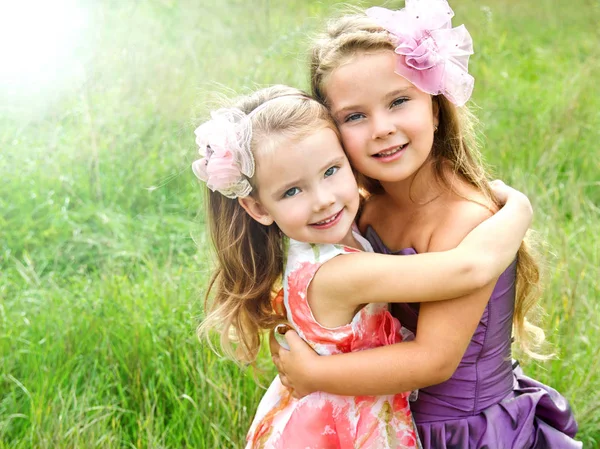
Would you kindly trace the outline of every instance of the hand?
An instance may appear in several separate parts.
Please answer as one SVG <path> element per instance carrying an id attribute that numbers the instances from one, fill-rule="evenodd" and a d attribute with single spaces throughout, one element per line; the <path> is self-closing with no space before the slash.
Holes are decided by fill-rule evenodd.
<path id="1" fill-rule="evenodd" d="M 510 206 L 513 216 L 521 220 L 529 227 L 533 216 L 533 209 L 528 197 L 519 191 L 507 185 L 500 180 L 495 180 L 489 183 L 492 193 L 498 201 L 505 208 Z"/>
<path id="2" fill-rule="evenodd" d="M 498 202 L 502 205 L 506 204 L 508 201 L 517 200 L 527 204 L 531 207 L 529 200 L 524 194 L 513 188 L 507 185 L 501 180 L 494 180 L 489 183 L 490 188 L 494 196 Z"/>
<path id="3" fill-rule="evenodd" d="M 275 328 L 271 330 L 269 337 L 269 347 L 272 357 L 278 354 L 281 347 L 289 350 L 289 347 L 285 338 L 285 333 L 293 328 L 286 324 L 278 324 Z"/>
<path id="4" fill-rule="evenodd" d="M 489 182 L 489 186 L 493 195 L 500 205 L 504 205 L 506 202 L 509 196 L 511 188 L 508 186 L 501 180 L 497 179 Z"/>
<path id="5" fill-rule="evenodd" d="M 277 356 L 278 358 L 279 349 L 280 351 L 280 346 L 275 335 L 275 329 L 272 329 L 269 335 L 269 347 L 272 359 Z"/>
<path id="6" fill-rule="evenodd" d="M 292 395 L 297 398 L 301 398 L 315 391 L 310 387 L 310 370 L 318 363 L 319 357 L 298 335 L 295 331 L 290 330 L 285 333 L 285 338 L 290 348 L 289 351 L 280 346 L 276 353 L 272 351 L 272 359 L 278 370 L 281 382 L 292 391 Z"/>

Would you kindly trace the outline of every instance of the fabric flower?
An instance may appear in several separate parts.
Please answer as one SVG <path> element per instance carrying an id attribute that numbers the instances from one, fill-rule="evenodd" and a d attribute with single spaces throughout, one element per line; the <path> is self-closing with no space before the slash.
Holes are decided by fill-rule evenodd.
<path id="1" fill-rule="evenodd" d="M 195 131 L 199 154 L 202 158 L 193 162 L 192 167 L 193 172 L 200 180 L 204 181 L 211 190 L 219 192 L 228 198 L 245 197 L 253 190 L 248 180 L 254 175 L 254 160 L 250 149 L 251 135 L 251 125 L 249 117 L 238 109 L 220 109 L 211 113 L 211 120 L 198 127 Z"/>
<path id="2" fill-rule="evenodd" d="M 390 33 L 398 58 L 395 71 L 423 91 L 432 95 L 443 94 L 452 102 L 458 106 L 464 105 L 471 96 L 474 84 L 474 78 L 468 74 L 468 60 L 473 51 L 472 38 L 463 25 L 452 29 L 451 20 L 454 14 L 446 0 L 407 0 L 405 9 L 394 11 L 379 7 L 369 8 L 365 14 Z"/>

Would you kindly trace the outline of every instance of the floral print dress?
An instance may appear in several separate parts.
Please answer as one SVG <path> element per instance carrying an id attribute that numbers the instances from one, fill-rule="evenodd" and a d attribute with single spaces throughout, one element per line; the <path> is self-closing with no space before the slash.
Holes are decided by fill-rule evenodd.
<path id="1" fill-rule="evenodd" d="M 283 386 L 277 376 L 261 400 L 247 437 L 247 449 L 394 449 L 419 447 L 408 403 L 409 393 L 381 396 L 339 396 L 317 391 L 300 399 L 293 398 L 289 390 Z M 288 321 L 301 337 L 318 353 L 323 356 L 362 350 L 399 342 L 412 333 L 401 327 L 398 320 L 392 317 L 385 303 L 367 304 L 357 313 L 349 324 L 333 328 L 322 327 L 314 318 L 307 300 L 307 291 L 312 278 L 321 265 L 336 256 L 359 251 L 342 245 L 301 243 L 290 239 L 287 246 L 287 258 L 283 282 L 283 300 Z M 370 244 L 357 233 L 356 236 L 366 250 L 372 251 Z"/>

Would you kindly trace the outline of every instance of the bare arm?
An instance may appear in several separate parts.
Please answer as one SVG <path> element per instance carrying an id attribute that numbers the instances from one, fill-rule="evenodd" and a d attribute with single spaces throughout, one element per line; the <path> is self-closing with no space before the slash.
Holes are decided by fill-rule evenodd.
<path id="1" fill-rule="evenodd" d="M 274 357 L 284 383 L 294 389 L 299 397 L 314 391 L 322 391 L 345 395 L 377 395 L 406 391 L 440 383 L 448 379 L 456 369 L 472 337 L 495 284 L 495 280 L 484 287 L 466 296 L 450 300 L 423 304 L 420 310 L 417 335 L 414 341 L 353 353 L 323 357 L 318 357 L 293 331 L 285 334 L 292 351 L 280 350 Z M 432 239 L 429 250 L 443 250 L 460 240 L 468 224 L 455 222 L 450 228 L 447 224 L 443 235 Z"/>
<path id="2" fill-rule="evenodd" d="M 423 304 L 419 316 L 417 335 L 414 341 L 396 344 L 363 351 L 324 357 L 319 356 L 291 330 L 285 335 L 291 350 L 279 349 L 277 365 L 285 385 L 290 386 L 300 397 L 317 390 L 342 395 L 375 395 L 390 394 L 417 389 L 443 382 L 453 374 L 467 347 L 480 319 L 494 284 L 462 298 Z"/>
<path id="3" fill-rule="evenodd" d="M 416 255 L 409 258 L 371 253 L 357 253 L 335 258 L 324 264 L 316 274 L 311 284 L 311 297 L 325 300 L 328 304 L 347 304 L 354 306 L 370 302 L 426 302 L 455 298 L 485 287 L 500 275 L 513 260 L 530 223 L 532 214 L 531 205 L 524 194 L 505 186 L 507 201 L 504 207 L 492 217 L 484 221 L 466 235 L 461 234 L 456 247 L 430 247 L 428 253 Z M 489 215 L 482 208 L 481 221 Z"/>

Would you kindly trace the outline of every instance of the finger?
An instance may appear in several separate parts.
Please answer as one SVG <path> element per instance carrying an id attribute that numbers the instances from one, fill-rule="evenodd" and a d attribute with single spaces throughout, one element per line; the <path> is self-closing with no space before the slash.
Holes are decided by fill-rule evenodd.
<path id="1" fill-rule="evenodd" d="M 273 354 L 271 358 L 273 363 L 277 368 L 279 371 L 279 366 L 280 360 L 278 356 Z"/>
<path id="2" fill-rule="evenodd" d="M 285 387 L 292 389 L 291 388 L 291 384 L 285 374 L 281 374 L 279 375 L 280 381 Z"/>
<path id="3" fill-rule="evenodd" d="M 272 359 L 275 366 L 277 370 L 280 375 L 285 374 L 285 372 L 284 365 L 279 357 L 275 356 Z"/>
<path id="4" fill-rule="evenodd" d="M 495 180 L 491 182 L 490 181 L 489 186 L 490 188 L 495 195 L 507 195 L 510 190 L 510 187 L 506 185 L 503 181 L 499 180 Z"/>
<path id="5" fill-rule="evenodd" d="M 507 200 L 512 189 L 503 182 L 499 180 L 495 180 L 489 183 L 491 191 L 495 198 L 500 204 L 504 204 Z"/>
<path id="6" fill-rule="evenodd" d="M 275 330 L 272 330 L 269 335 L 269 348 L 272 356 L 274 356 L 279 352 L 280 346 L 275 337 Z"/>
<path id="7" fill-rule="evenodd" d="M 292 389 L 291 390 L 292 396 L 297 399 L 301 399 L 303 396 L 299 394 L 296 390 Z"/>
<path id="8" fill-rule="evenodd" d="M 283 324 L 279 324 L 274 328 L 273 332 L 273 336 L 277 342 L 280 347 L 278 351 L 282 348 L 286 349 L 290 349 L 289 348 L 288 344 L 284 336 L 287 331 L 291 329 L 289 325 L 285 324 L 281 323 Z"/>
<path id="9" fill-rule="evenodd" d="M 285 334 L 285 338 L 289 345 L 291 350 L 292 347 L 306 344 L 294 330 L 288 330 Z"/>

